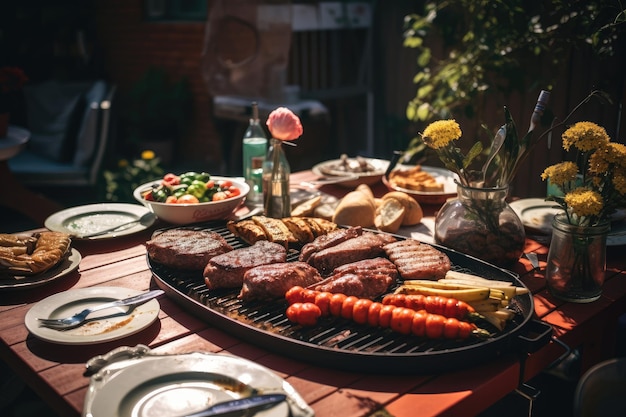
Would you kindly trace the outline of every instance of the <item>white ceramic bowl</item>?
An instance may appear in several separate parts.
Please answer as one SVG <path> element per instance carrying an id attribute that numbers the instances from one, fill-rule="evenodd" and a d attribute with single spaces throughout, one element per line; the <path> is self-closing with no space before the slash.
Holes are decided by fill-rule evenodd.
<path id="1" fill-rule="evenodd" d="M 228 180 L 241 191 L 240 195 L 227 199 L 219 201 L 193 204 L 178 204 L 164 203 L 146 200 L 142 197 L 142 193 L 148 190 L 154 185 L 160 184 L 161 180 L 152 181 L 141 185 L 134 190 L 133 195 L 136 200 L 150 209 L 160 219 L 169 223 L 181 225 L 214 220 L 222 220 L 227 218 L 231 214 L 244 202 L 246 197 L 250 190 L 249 186 L 242 180 L 226 177 L 213 176 L 210 178 L 216 181 L 224 180 Z"/>

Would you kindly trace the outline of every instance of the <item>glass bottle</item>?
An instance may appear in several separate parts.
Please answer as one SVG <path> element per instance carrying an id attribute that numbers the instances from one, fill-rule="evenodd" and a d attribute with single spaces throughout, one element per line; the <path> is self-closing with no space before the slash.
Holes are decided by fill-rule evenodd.
<path id="1" fill-rule="evenodd" d="M 260 123 L 257 102 L 252 102 L 252 116 L 249 121 L 249 125 L 244 134 L 242 147 L 243 155 L 243 174 L 246 181 L 250 187 L 250 191 L 247 197 L 247 201 L 254 203 L 262 203 L 262 165 L 267 149 L 267 138 L 264 130 Z"/>
<path id="2" fill-rule="evenodd" d="M 278 218 L 289 217 L 291 212 L 291 205 L 290 201 L 289 188 L 290 167 L 282 146 L 282 141 L 272 138 L 269 146 L 265 161 L 263 165 L 263 196 L 265 215 L 269 217 Z"/>

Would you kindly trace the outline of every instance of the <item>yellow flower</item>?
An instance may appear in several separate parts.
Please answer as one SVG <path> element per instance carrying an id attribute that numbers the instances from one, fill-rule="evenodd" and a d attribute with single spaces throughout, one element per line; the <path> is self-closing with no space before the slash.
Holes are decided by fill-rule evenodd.
<path id="1" fill-rule="evenodd" d="M 615 189 L 620 195 L 625 196 L 626 194 L 626 176 L 621 174 L 616 174 L 613 179 L 613 182 Z"/>
<path id="2" fill-rule="evenodd" d="M 141 158 L 145 160 L 150 160 L 155 158 L 155 153 L 151 150 L 144 150 L 141 154 Z"/>
<path id="3" fill-rule="evenodd" d="M 551 166 L 545 169 L 541 176 L 542 180 L 550 179 L 551 183 L 558 186 L 562 186 L 567 183 L 575 180 L 578 173 L 578 168 L 576 164 L 570 161 L 566 161 Z"/>
<path id="4" fill-rule="evenodd" d="M 563 133 L 562 137 L 563 143 L 563 148 L 568 151 L 572 145 L 573 146 L 583 152 L 584 152 L 596 149 L 608 143 L 610 139 L 604 128 L 592 122 L 577 122 Z"/>
<path id="5" fill-rule="evenodd" d="M 581 217 L 586 216 L 592 216 L 599 215 L 604 205 L 603 203 L 602 196 L 597 192 L 584 187 L 580 187 L 565 195 L 564 201 L 574 214 Z"/>
<path id="6" fill-rule="evenodd" d="M 427 126 L 422 135 L 422 139 L 430 148 L 437 149 L 444 147 L 454 140 L 461 138 L 462 132 L 458 123 L 454 119 L 442 120 L 436 121 Z"/>

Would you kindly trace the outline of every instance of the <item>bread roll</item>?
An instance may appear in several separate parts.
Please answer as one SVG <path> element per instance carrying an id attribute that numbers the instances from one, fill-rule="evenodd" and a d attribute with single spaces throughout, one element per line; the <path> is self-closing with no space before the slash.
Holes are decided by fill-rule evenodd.
<path id="1" fill-rule="evenodd" d="M 364 193 L 370 198 L 373 200 L 374 199 L 374 195 L 373 192 L 370 187 L 366 184 L 360 184 L 356 187 L 355 191 L 360 191 Z"/>
<path id="2" fill-rule="evenodd" d="M 404 205 L 398 200 L 394 198 L 388 198 L 383 200 L 381 206 L 378 207 L 375 218 L 375 227 L 382 231 L 391 233 L 395 233 L 399 230 L 406 215 L 406 211 Z"/>
<path id="3" fill-rule="evenodd" d="M 405 209 L 405 213 L 404 218 L 402 222 L 402 226 L 407 226 L 414 225 L 420 223 L 423 217 L 423 211 L 420 205 L 413 197 L 408 194 L 404 192 L 398 191 L 391 191 L 384 195 L 382 198 L 383 201 L 387 199 L 392 198 L 397 200 L 403 205 Z"/>
<path id="4" fill-rule="evenodd" d="M 375 202 L 372 194 L 366 191 L 356 189 L 346 194 L 340 201 L 334 213 L 332 221 L 338 225 L 355 226 L 370 227 L 374 225 L 374 219 L 376 212 Z"/>
<path id="5" fill-rule="evenodd" d="M 322 200 L 322 196 L 317 196 L 303 202 L 294 208 L 291 212 L 291 216 L 296 217 L 305 217 L 312 216 L 316 207 L 320 205 Z"/>

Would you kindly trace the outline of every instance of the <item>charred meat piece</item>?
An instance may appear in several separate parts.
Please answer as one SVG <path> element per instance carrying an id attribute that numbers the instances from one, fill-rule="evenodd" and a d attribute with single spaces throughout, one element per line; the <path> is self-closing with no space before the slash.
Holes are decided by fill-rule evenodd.
<path id="1" fill-rule="evenodd" d="M 205 230 L 181 229 L 169 229 L 157 234 L 155 233 L 150 240 L 146 242 L 146 247 L 148 255 L 154 261 L 173 268 L 188 270 L 200 270 L 204 269 L 210 259 L 215 256 L 231 251 L 233 249 L 223 237 L 217 233 Z"/>
<path id="2" fill-rule="evenodd" d="M 318 237 L 313 241 L 303 246 L 300 253 L 299 258 L 300 261 L 308 262 L 309 258 L 315 253 L 327 248 L 334 246 L 347 240 L 359 236 L 363 233 L 363 229 L 359 226 L 345 229 L 337 229 L 326 234 Z"/>
<path id="3" fill-rule="evenodd" d="M 446 272 L 450 271 L 451 265 L 450 260 L 446 254 L 427 244 L 411 239 L 407 239 L 388 244 L 384 246 L 384 250 L 388 257 L 397 267 L 402 279 L 406 280 L 411 279 L 431 279 L 435 280 L 445 277 Z"/>
<path id="4" fill-rule="evenodd" d="M 308 260 L 308 263 L 315 267 L 324 276 L 328 275 L 336 268 L 345 264 L 361 260 L 380 256 L 384 254 L 383 245 L 396 241 L 396 239 L 390 235 L 378 234 L 371 232 L 364 231 L 361 235 L 344 241 L 336 245 L 321 250 L 311 255 Z"/>
<path id="5" fill-rule="evenodd" d="M 361 298 L 375 299 L 388 291 L 391 285 L 396 281 L 398 274 L 396 267 L 392 262 L 385 258 L 378 257 L 373 259 L 367 259 L 343 265 L 335 269 L 330 277 L 319 283 L 312 286 L 313 290 L 335 293 L 341 293 L 350 296 L 355 296 Z"/>
<path id="6" fill-rule="evenodd" d="M 227 288 L 234 288 L 241 287 L 243 282 L 243 277 L 246 271 L 254 267 L 267 264 L 282 262 L 286 262 L 287 252 L 283 245 L 276 243 L 262 240 L 257 242 L 253 245 L 248 247 L 233 250 L 230 252 L 211 258 L 204 269 L 203 276 L 206 284 L 209 289 Z"/>
<path id="7" fill-rule="evenodd" d="M 321 281 L 322 277 L 315 268 L 304 262 L 295 262 L 271 264 L 258 266 L 248 270 L 244 275 L 242 289 L 238 298 L 248 301 L 253 299 L 262 300 L 270 300 L 282 298 L 289 289 L 294 286 L 299 286 L 306 287 Z"/>

